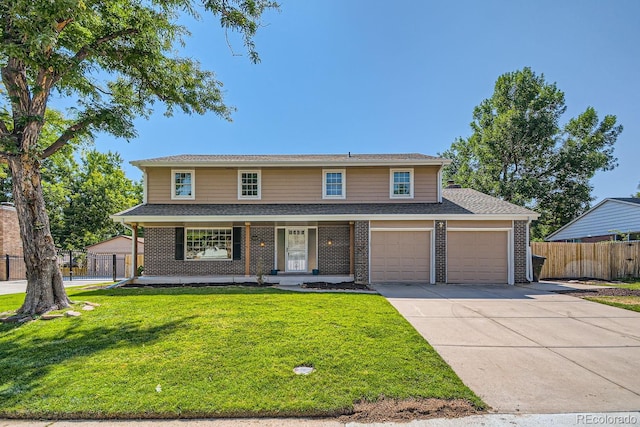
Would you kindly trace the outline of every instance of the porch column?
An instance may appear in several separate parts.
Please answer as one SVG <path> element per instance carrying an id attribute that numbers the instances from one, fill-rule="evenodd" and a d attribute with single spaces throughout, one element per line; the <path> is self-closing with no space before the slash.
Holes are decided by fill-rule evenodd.
<path id="1" fill-rule="evenodd" d="M 250 222 L 246 222 L 245 225 L 245 275 L 248 276 L 250 275 L 250 244 L 251 240 L 250 235 Z"/>
<path id="2" fill-rule="evenodd" d="M 354 275 L 355 269 L 354 264 L 355 266 L 355 243 L 354 222 L 352 221 L 350 222 L 349 223 L 349 236 L 350 256 L 349 273 L 350 275 Z"/>
<path id="3" fill-rule="evenodd" d="M 138 249 L 138 224 L 132 224 L 132 277 L 138 277 L 138 263 L 137 259 Z"/>

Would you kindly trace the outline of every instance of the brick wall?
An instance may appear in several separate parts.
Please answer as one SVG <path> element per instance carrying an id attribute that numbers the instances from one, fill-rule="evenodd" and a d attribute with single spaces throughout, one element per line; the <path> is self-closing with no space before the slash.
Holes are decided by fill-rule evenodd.
<path id="1" fill-rule="evenodd" d="M 175 260 L 175 228 L 145 227 L 145 275 L 191 276 L 224 275 L 234 275 L 243 276 L 245 271 L 244 252 L 244 227 L 242 231 L 243 252 L 241 260 L 223 261 L 197 261 Z"/>
<path id="2" fill-rule="evenodd" d="M 349 225 L 331 225 L 327 226 L 318 226 L 318 267 L 320 275 L 338 275 L 349 274 L 350 270 L 350 230 Z M 330 238 L 332 242 L 331 246 L 328 243 Z"/>
<path id="3" fill-rule="evenodd" d="M 7 280 L 6 263 L 5 255 L 11 255 L 10 266 L 11 270 L 9 279 L 14 280 L 25 279 L 25 268 L 23 256 L 23 250 L 17 213 L 15 207 L 7 205 L 0 205 L 0 280 Z"/>
<path id="4" fill-rule="evenodd" d="M 0 247 L 2 255 L 8 254 L 10 255 L 21 256 L 23 255 L 23 251 L 18 218 L 16 210 L 13 206 L 0 205 Z"/>
<path id="5" fill-rule="evenodd" d="M 268 275 L 274 267 L 275 251 L 275 230 L 273 226 L 250 226 L 250 275 L 257 275 L 260 268 L 264 275 Z M 245 252 L 242 255 L 242 274 L 244 274 L 244 266 Z M 244 252 L 245 241 L 243 236 L 242 244 Z M 264 246 L 260 246 L 260 242 L 264 242 Z M 243 226 L 243 234 L 245 230 Z"/>
<path id="6" fill-rule="evenodd" d="M 356 221 L 354 225 L 355 241 L 355 282 L 361 284 L 367 284 L 369 281 L 369 221 Z"/>
<path id="7" fill-rule="evenodd" d="M 447 229 L 447 221 L 435 221 L 435 269 L 436 283 L 446 283 L 447 263 L 446 254 L 447 252 L 446 247 L 447 243 L 446 239 Z"/>
<path id="8" fill-rule="evenodd" d="M 527 229 L 528 225 L 527 221 L 514 221 L 514 279 L 515 283 L 528 283 L 526 265 L 527 267 Z"/>

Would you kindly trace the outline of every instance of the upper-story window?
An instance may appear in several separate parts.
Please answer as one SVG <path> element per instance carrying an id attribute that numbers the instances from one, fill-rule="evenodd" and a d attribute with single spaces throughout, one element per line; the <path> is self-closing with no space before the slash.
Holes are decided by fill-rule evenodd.
<path id="1" fill-rule="evenodd" d="M 195 170 L 172 170 L 172 182 L 171 199 L 195 199 Z"/>
<path id="2" fill-rule="evenodd" d="M 323 199 L 345 199 L 346 195 L 346 174 L 344 169 L 339 170 L 323 170 Z"/>
<path id="3" fill-rule="evenodd" d="M 261 199 L 261 174 L 259 170 L 238 170 L 238 199 Z"/>
<path id="4" fill-rule="evenodd" d="M 390 198 L 413 198 L 414 192 L 414 176 L 413 169 L 410 168 L 406 169 L 390 169 Z"/>

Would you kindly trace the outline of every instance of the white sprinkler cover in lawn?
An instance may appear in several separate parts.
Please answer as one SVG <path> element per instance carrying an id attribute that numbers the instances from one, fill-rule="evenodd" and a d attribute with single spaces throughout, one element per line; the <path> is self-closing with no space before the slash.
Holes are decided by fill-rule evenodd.
<path id="1" fill-rule="evenodd" d="M 294 373 L 298 374 L 299 375 L 307 375 L 314 371 L 314 368 L 312 367 L 302 366 L 298 366 L 293 369 Z"/>

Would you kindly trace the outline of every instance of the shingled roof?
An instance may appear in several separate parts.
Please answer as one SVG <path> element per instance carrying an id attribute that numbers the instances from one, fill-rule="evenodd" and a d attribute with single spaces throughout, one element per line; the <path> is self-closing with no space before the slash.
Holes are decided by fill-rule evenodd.
<path id="1" fill-rule="evenodd" d="M 344 153 L 342 154 L 321 154 L 257 155 L 201 155 L 185 154 L 132 161 L 131 164 L 141 167 L 150 166 L 205 166 L 247 164 L 253 164 L 267 166 L 276 166 L 284 164 L 308 165 L 359 164 L 392 164 L 396 163 L 417 164 L 448 164 L 451 160 L 417 153 L 391 154 L 366 154 Z"/>
<path id="2" fill-rule="evenodd" d="M 521 216 L 536 218 L 538 214 L 525 208 L 506 202 L 471 189 L 443 189 L 443 203 L 329 203 L 307 204 L 154 204 L 140 205 L 115 215 L 114 218 L 127 218 L 133 221 L 137 218 L 155 218 L 160 220 L 164 217 L 213 217 L 224 218 L 255 217 L 269 219 L 276 217 L 319 217 L 352 216 L 356 217 L 400 215 L 419 216 L 454 216 L 458 215 Z"/>

